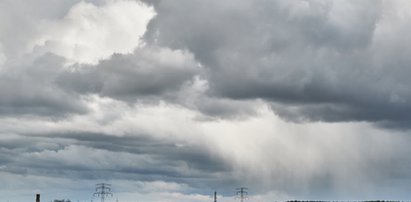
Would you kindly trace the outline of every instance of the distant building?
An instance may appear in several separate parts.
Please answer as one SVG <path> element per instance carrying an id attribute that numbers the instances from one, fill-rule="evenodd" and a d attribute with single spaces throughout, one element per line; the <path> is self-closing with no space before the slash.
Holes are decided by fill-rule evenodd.
<path id="1" fill-rule="evenodd" d="M 52 202 L 72 202 L 68 199 L 66 200 L 62 199 L 60 200 L 56 199 Z"/>

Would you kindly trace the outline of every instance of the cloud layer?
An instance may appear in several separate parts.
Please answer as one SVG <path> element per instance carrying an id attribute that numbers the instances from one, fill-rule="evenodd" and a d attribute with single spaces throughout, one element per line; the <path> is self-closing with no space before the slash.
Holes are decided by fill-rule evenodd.
<path id="1" fill-rule="evenodd" d="M 165 1 L 98 0 L 57 2 L 46 0 L 36 3 L 6 0 L 0 3 L 0 174 L 3 181 L 0 194 L 10 201 L 31 201 L 35 193 L 42 193 L 46 201 L 64 198 L 85 201 L 91 201 L 95 183 L 107 182 L 112 184 L 115 195 L 120 201 L 208 201 L 216 189 L 222 201 L 233 201 L 234 188 L 247 185 L 253 201 L 301 199 L 342 200 L 387 199 L 407 199 L 411 177 L 408 171 L 411 165 L 409 127 L 411 116 L 409 82 L 409 28 L 411 4 L 405 1 L 267 1 L 201 1 L 197 0 Z"/>

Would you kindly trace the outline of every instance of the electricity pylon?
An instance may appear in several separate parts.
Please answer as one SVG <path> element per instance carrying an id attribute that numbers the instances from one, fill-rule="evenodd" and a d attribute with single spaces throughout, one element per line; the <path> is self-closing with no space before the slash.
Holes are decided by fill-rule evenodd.
<path id="1" fill-rule="evenodd" d="M 248 199 L 248 193 L 249 192 L 245 191 L 249 189 L 245 187 L 241 187 L 236 189 L 237 190 L 236 192 L 237 198 L 236 196 L 237 200 L 239 198 L 241 202 L 242 202 L 247 199 Z"/>
<path id="2" fill-rule="evenodd" d="M 111 192 L 111 185 L 106 183 L 98 183 L 100 184 L 96 184 L 96 192 L 92 195 L 95 196 L 96 196 L 101 198 L 101 202 L 105 202 L 104 201 L 107 196 L 113 196 L 113 194 Z"/>

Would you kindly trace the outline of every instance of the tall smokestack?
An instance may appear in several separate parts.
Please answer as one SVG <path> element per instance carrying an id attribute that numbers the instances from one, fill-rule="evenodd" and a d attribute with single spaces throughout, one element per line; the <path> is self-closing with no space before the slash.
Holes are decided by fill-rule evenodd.
<path id="1" fill-rule="evenodd" d="M 36 194 L 36 202 L 40 202 L 40 194 Z"/>

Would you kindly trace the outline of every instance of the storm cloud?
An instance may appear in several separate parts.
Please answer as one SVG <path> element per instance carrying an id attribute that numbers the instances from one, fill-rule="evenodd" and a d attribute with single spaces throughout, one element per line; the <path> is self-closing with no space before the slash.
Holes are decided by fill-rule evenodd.
<path id="1" fill-rule="evenodd" d="M 4 0 L 0 4 L 0 176 L 3 182 L 0 193 L 7 201 L 30 201 L 35 193 L 42 193 L 47 201 L 62 198 L 86 201 L 93 200 L 94 183 L 110 182 L 119 201 L 165 201 L 210 201 L 209 195 L 217 190 L 222 201 L 233 201 L 236 187 L 247 186 L 254 201 L 301 199 L 308 200 L 355 200 L 378 199 L 405 200 L 410 197 L 407 188 L 411 185 L 410 132 L 411 111 L 410 74 L 410 35 L 411 4 L 406 1 L 328 1 L 322 0 L 300 1 L 174 0 L 141 1 L 127 0 L 75 0 L 60 2 L 45 0 L 31 2 Z"/>
<path id="2" fill-rule="evenodd" d="M 362 121 L 399 123 L 410 120 L 408 81 L 405 75 L 409 75 L 409 58 L 404 53 L 410 50 L 408 46 L 392 46 L 407 40 L 404 33 L 408 17 L 400 7 L 398 1 L 354 1 L 337 2 L 323 1 L 260 1 L 252 2 L 224 1 L 223 3 L 215 1 L 185 1 L 183 6 L 167 1 L 159 1 L 155 6 L 158 13 L 150 23 L 146 38 L 153 43 L 171 47 L 190 50 L 199 61 L 207 68 L 212 93 L 218 96 L 234 99 L 256 99 L 260 98 L 273 103 L 273 108 L 286 118 L 294 120 L 331 121 Z M 400 24 L 403 28 L 391 27 L 393 22 Z M 405 37 L 393 37 L 398 34 Z"/>

